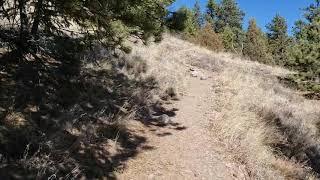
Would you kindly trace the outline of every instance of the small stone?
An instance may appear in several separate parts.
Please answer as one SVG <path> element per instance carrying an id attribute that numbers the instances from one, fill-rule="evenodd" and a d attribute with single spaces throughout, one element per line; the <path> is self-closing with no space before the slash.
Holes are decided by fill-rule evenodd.
<path id="1" fill-rule="evenodd" d="M 29 112 L 33 112 L 34 113 L 39 111 L 39 107 L 37 106 L 30 106 L 32 105 L 28 106 L 28 108 Z"/>
<path id="2" fill-rule="evenodd" d="M 167 114 L 164 114 L 159 117 L 159 121 L 164 124 L 168 124 L 172 123 L 171 119 L 170 118 Z"/>
<path id="3" fill-rule="evenodd" d="M 106 160 L 101 158 L 98 158 L 98 160 L 100 163 L 101 164 L 106 164 Z"/>
<path id="4" fill-rule="evenodd" d="M 193 71 L 191 74 L 192 77 L 198 77 L 198 73 L 199 74 L 197 71 Z"/>
<path id="5" fill-rule="evenodd" d="M 108 93 L 113 93 L 114 91 L 109 87 L 105 88 L 107 89 Z"/>
<path id="6" fill-rule="evenodd" d="M 93 107 L 93 105 L 92 104 L 88 102 L 88 104 L 87 102 L 85 106 L 90 109 L 94 108 Z"/>
<path id="7" fill-rule="evenodd" d="M 201 75 L 200 80 L 206 80 L 209 79 L 205 76 L 202 76 Z"/>
<path id="8" fill-rule="evenodd" d="M 24 54 L 24 58 L 28 61 L 35 61 L 35 57 L 31 54 L 29 53 L 25 55 Z"/>

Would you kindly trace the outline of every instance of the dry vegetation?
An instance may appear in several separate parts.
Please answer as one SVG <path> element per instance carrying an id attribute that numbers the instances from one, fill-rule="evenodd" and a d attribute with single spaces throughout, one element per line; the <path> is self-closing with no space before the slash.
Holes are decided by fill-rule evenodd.
<path id="1" fill-rule="evenodd" d="M 212 28 L 212 26 L 211 24 L 207 24 L 203 29 L 199 30 L 199 32 L 194 36 L 186 37 L 187 40 L 194 43 L 212 50 L 220 51 L 224 50 L 224 46 L 223 41 L 220 34 L 216 33 Z"/>
<path id="2" fill-rule="evenodd" d="M 217 111 L 221 111 L 221 115 L 216 123 L 214 123 L 213 130 L 217 133 L 218 137 L 226 143 L 226 147 L 237 161 L 246 164 L 248 172 L 254 177 L 271 179 L 275 177 L 298 178 L 307 179 L 312 177 L 311 172 L 307 167 L 312 167 L 314 171 L 319 172 L 319 151 L 318 147 L 319 139 L 319 126 L 320 118 L 319 102 L 304 99 L 291 90 L 285 88 L 278 83 L 274 73 L 269 74 L 252 72 L 247 70 L 231 68 L 227 68 L 218 78 L 215 92 L 219 98 L 217 102 Z"/>
<path id="3" fill-rule="evenodd" d="M 156 78 L 159 84 L 160 92 L 158 93 L 168 92 L 168 90 L 177 93 L 182 94 L 186 91 L 184 90 L 185 84 L 184 78 L 186 74 L 186 66 L 185 68 L 186 63 L 180 58 L 179 54 L 173 53 L 175 50 L 173 46 L 163 46 L 167 41 L 160 43 L 160 45 L 155 43 L 148 45 L 150 46 L 145 46 L 140 43 L 136 43 L 133 47 L 133 51 L 130 57 L 140 57 L 147 63 L 148 69 L 145 76 L 152 76 Z M 165 39 L 169 39 L 166 36 Z"/>
<path id="4" fill-rule="evenodd" d="M 319 130 L 320 118 L 320 102 L 315 100 L 307 100 L 298 92 L 290 89 L 279 83 L 279 78 L 291 74 L 291 72 L 280 68 L 263 65 L 256 62 L 248 61 L 231 54 L 213 52 L 184 41 L 169 36 L 157 47 L 158 51 L 169 51 L 162 55 L 170 54 L 171 63 L 178 63 L 200 67 L 215 72 L 214 80 L 215 84 L 213 88 L 216 96 L 216 100 L 215 105 L 218 115 L 212 125 L 212 130 L 213 136 L 218 138 L 225 145 L 226 155 L 235 161 L 245 166 L 249 176 L 255 179 L 313 179 L 319 176 L 320 142 Z M 164 63 L 163 68 L 169 65 Z"/>
<path id="5" fill-rule="evenodd" d="M 161 97 L 175 95 L 174 81 L 158 81 L 162 78 L 169 78 L 174 79 L 173 69 L 169 66 L 165 74 L 159 73 L 162 61 L 157 59 L 143 60 L 149 57 L 141 58 L 141 54 L 148 55 L 143 50 L 142 45 L 137 45 L 142 52 L 135 51 L 132 55 L 118 54 L 117 58 L 100 45 L 87 52 L 78 51 L 70 41 L 70 48 L 76 52 L 74 56 L 63 56 L 66 48 L 57 48 L 57 54 L 62 55 L 63 59 L 58 56 L 54 59 L 42 58 L 46 64 L 45 68 L 37 69 L 27 63 L 23 64 L 9 55 L 0 56 L 1 73 L 0 108 L 1 127 L 0 132 L 0 179 L 35 179 L 54 178 L 71 179 L 86 178 L 90 179 L 101 178 L 114 178 L 114 170 L 122 168 L 124 163 L 138 153 L 138 149 L 146 142 L 146 138 L 132 132 L 125 126 L 128 120 L 141 120 L 146 126 L 154 121 L 150 115 L 163 107 Z M 22 72 L 27 72 L 24 77 Z M 33 83 L 36 76 L 37 81 Z M 155 74 L 159 74 L 156 79 Z"/>
<path id="6" fill-rule="evenodd" d="M 64 75 L 60 77 L 56 77 L 57 85 L 44 90 L 40 88 L 42 93 L 55 93 L 43 96 L 45 104 L 35 107 L 27 101 L 17 106 L 6 104 L 8 111 L 2 111 L 3 123 L 8 129 L 9 138 L 19 138 L 17 142 L 11 141 L 2 148 L 10 151 L 15 156 L 7 160 L 1 159 L 7 165 L 2 167 L 0 172 L 5 179 L 19 174 L 20 180 L 28 172 L 30 179 L 54 176 L 72 178 L 78 178 L 84 176 L 89 178 L 106 177 L 113 177 L 113 171 L 118 168 L 129 158 L 137 154 L 137 148 L 145 142 L 145 138 L 128 131 L 123 122 L 127 119 L 140 119 L 150 115 L 153 106 L 161 104 L 164 97 L 178 98 L 184 94 L 185 83 L 184 78 L 190 66 L 194 66 L 208 70 L 213 71 L 214 75 L 210 81 L 214 81 L 213 92 L 216 98 L 214 105 L 218 114 L 212 123 L 212 138 L 216 138 L 224 145 L 222 153 L 228 158 L 239 164 L 244 165 L 248 175 L 254 179 L 316 179 L 320 172 L 320 138 L 319 134 L 320 122 L 320 102 L 303 98 L 298 92 L 289 89 L 280 84 L 278 78 L 291 73 L 284 69 L 268 66 L 245 60 L 231 54 L 214 52 L 192 44 L 169 35 L 165 35 L 163 42 L 146 47 L 138 42 L 134 42 L 132 54 L 121 56 L 116 60 L 100 62 L 98 67 L 92 63 L 82 64 L 79 68 L 79 76 Z M 15 81 L 8 75 L 18 73 L 11 71 L 3 73 L 2 80 L 7 90 L 0 93 L 4 95 L 9 93 L 10 89 L 19 89 L 19 83 L 15 84 L 9 83 Z M 29 87 L 32 91 L 31 97 L 37 97 L 37 91 L 33 91 L 40 87 Z M 44 137 L 36 134 L 43 131 L 49 132 Z M 57 88 L 57 92 L 51 92 L 50 88 Z M 10 100 L 8 96 L 3 96 L 2 100 Z M 36 120 L 41 120 L 42 124 L 38 125 Z M 57 97 L 58 102 L 50 97 Z M 97 49 L 96 55 L 102 51 Z M 64 78 L 71 77 L 71 81 Z M 10 164 L 13 159 L 15 163 Z"/>

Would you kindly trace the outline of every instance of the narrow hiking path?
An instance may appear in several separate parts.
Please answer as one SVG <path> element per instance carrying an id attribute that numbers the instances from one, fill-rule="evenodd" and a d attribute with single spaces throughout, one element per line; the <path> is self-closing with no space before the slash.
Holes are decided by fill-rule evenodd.
<path id="1" fill-rule="evenodd" d="M 285 77 L 293 72 L 281 68 L 273 67 L 246 60 L 233 54 L 213 52 L 168 35 L 161 43 L 146 47 L 142 46 L 135 48 L 132 55 L 144 58 L 150 68 L 147 74 L 155 77 L 158 81 L 162 91 L 172 87 L 176 89 L 178 93 L 184 93 L 180 100 L 168 105 L 164 105 L 173 122 L 168 126 L 161 126 L 153 121 L 129 121 L 128 127 L 130 132 L 144 138 L 142 145 L 138 147 L 133 155 L 127 158 L 115 174 L 118 179 L 224 179 L 293 179 L 300 177 L 304 179 L 313 179 L 313 174 L 305 163 L 306 161 L 297 162 L 278 154 L 278 150 L 273 148 L 276 145 L 287 144 L 287 132 L 296 133 L 298 144 L 306 142 L 306 139 L 313 139 L 318 131 L 318 126 L 315 114 L 319 110 L 313 109 L 315 102 L 303 99 L 296 92 L 286 88 L 279 81 L 279 77 Z M 208 78 L 194 77 L 194 71 L 203 73 L 204 77 L 212 77 Z M 299 138 L 308 134 L 305 140 Z M 292 145 L 293 153 L 296 146 Z M 287 127 L 284 131 L 282 127 Z"/>
<path id="2" fill-rule="evenodd" d="M 173 103 L 170 108 L 177 108 L 176 116 L 172 117 L 173 123 L 180 124 L 180 127 L 165 127 L 159 128 L 155 127 L 150 130 L 140 130 L 140 134 L 147 138 L 147 145 L 150 150 L 143 150 L 135 158 L 128 161 L 123 171 L 117 175 L 119 179 L 230 179 L 241 178 L 234 172 L 230 166 L 220 154 L 215 151 L 219 147 L 219 143 L 212 138 L 210 131 L 210 122 L 213 121 L 217 112 L 214 111 L 213 94 L 213 79 L 200 80 L 200 77 L 186 77 L 187 86 L 186 93 L 180 100 Z M 209 72 L 202 70 L 208 78 L 213 75 Z"/>

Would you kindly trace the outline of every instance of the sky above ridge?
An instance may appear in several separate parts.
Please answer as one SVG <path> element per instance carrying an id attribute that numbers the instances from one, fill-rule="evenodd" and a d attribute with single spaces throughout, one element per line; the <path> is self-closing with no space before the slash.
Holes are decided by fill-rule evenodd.
<path id="1" fill-rule="evenodd" d="M 244 24 L 245 29 L 247 26 L 249 18 L 255 18 L 259 26 L 265 31 L 267 31 L 265 27 L 277 13 L 286 18 L 288 23 L 288 30 L 291 35 L 293 25 L 295 21 L 303 17 L 303 13 L 302 9 L 314 2 L 314 0 L 257 0 L 236 0 L 242 10 L 246 13 Z M 177 0 L 169 9 L 173 11 L 177 9 L 182 6 L 193 7 L 196 0 Z M 201 4 L 203 12 L 208 0 L 199 0 Z"/>

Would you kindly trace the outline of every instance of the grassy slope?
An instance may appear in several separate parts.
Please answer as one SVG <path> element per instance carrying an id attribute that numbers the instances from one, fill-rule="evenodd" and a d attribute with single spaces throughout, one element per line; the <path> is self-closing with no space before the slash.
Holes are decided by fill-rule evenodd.
<path id="1" fill-rule="evenodd" d="M 154 45 L 146 51 L 153 53 L 151 49 L 162 52 L 163 55 L 170 54 L 162 65 L 161 70 L 165 68 L 172 67 L 180 71 L 169 63 L 176 63 L 189 64 L 214 71 L 216 75 L 214 78 L 216 84 L 214 88 L 216 96 L 216 110 L 220 112 L 220 116 L 213 123 L 212 129 L 213 135 L 217 137 L 224 143 L 228 153 L 226 155 L 231 157 L 236 161 L 245 165 L 249 174 L 254 178 L 269 179 L 280 178 L 304 178 L 313 179 L 319 171 L 319 146 L 320 102 L 303 98 L 300 93 L 285 87 L 279 83 L 278 78 L 283 77 L 291 73 L 287 70 L 276 67 L 267 66 L 258 63 L 245 60 L 233 55 L 225 53 L 216 53 L 167 35 L 164 40 L 160 45 Z M 153 56 L 149 54 L 149 61 L 154 62 Z M 158 75 L 165 75 L 164 71 L 159 71 Z"/>
<path id="2" fill-rule="evenodd" d="M 146 47 L 136 44 L 132 53 L 121 66 L 121 60 L 117 60 L 115 66 L 109 63 L 101 64 L 100 68 L 88 66 L 79 68 L 74 76 L 68 74 L 55 77 L 57 83 L 49 86 L 30 87 L 31 90 L 41 90 L 42 94 L 35 92 L 29 96 L 36 98 L 41 95 L 43 104 L 33 107 L 33 99 L 20 103 L 12 112 L 10 103 L 1 115 L 10 130 L 12 122 L 16 131 L 21 132 L 17 125 L 23 129 L 30 126 L 24 122 L 32 123 L 32 132 L 48 132 L 48 126 L 57 128 L 41 139 L 44 149 L 38 155 L 36 146 L 28 152 L 24 149 L 30 139 L 25 140 L 24 144 L 17 141 L 12 141 L 8 144 L 4 144 L 7 152 L 14 153 L 15 157 L 13 166 L 27 171 L 30 176 L 32 170 L 35 176 L 41 175 L 48 176 L 55 172 L 59 171 L 61 176 L 69 173 L 72 169 L 81 170 L 80 174 L 89 177 L 111 177 L 114 170 L 123 164 L 128 158 L 137 154 L 136 149 L 143 144 L 145 138 L 136 136 L 124 128 L 113 128 L 112 121 L 131 117 L 126 114 L 118 117 L 119 112 L 126 108 L 130 112 L 141 111 L 142 107 L 148 108 L 157 98 L 152 96 L 162 96 L 163 91 L 173 87 L 183 94 L 185 69 L 181 68 L 191 65 L 213 71 L 215 84 L 214 89 L 216 96 L 215 108 L 219 113 L 212 125 L 212 134 L 219 139 L 225 146 L 223 153 L 238 163 L 245 165 L 249 175 L 255 179 L 312 178 L 314 173 L 319 172 L 319 144 L 320 105 L 319 101 L 305 100 L 299 93 L 284 87 L 278 81 L 278 76 L 284 76 L 290 72 L 284 69 L 267 66 L 241 59 L 231 54 L 213 52 L 168 35 L 166 35 L 163 42 Z M 19 90 L 21 85 L 23 91 L 16 93 L 30 92 L 25 83 L 10 83 L 17 80 L 12 78 L 17 73 L 13 65 L 13 71 L 1 75 L 4 87 L 0 94 L 2 98 L 11 101 L 10 97 L 18 97 L 13 90 Z M 119 131 L 121 135 L 118 142 L 120 152 L 111 153 L 107 147 Z M 18 174 L 14 167 L 7 165 L 0 169 L 0 175 L 10 174 L 9 168 L 13 174 Z M 53 67 L 54 72 L 62 72 L 67 66 Z M 50 72 L 44 71 L 44 80 L 51 79 Z M 46 146 L 47 142 L 53 142 L 55 146 Z M 35 144 L 40 143 L 30 135 Z M 96 155 L 102 148 L 104 153 Z M 13 130 L 14 139 L 18 134 Z M 75 118 L 76 123 L 69 127 Z M 10 151 L 12 149 L 19 150 L 19 152 Z M 85 130 L 81 127 L 90 127 Z M 30 153 L 24 157 L 25 152 Z M 149 68 L 145 68 L 145 62 Z M 154 85 L 161 88 L 153 88 Z M 52 126 L 56 124 L 61 126 Z"/>

